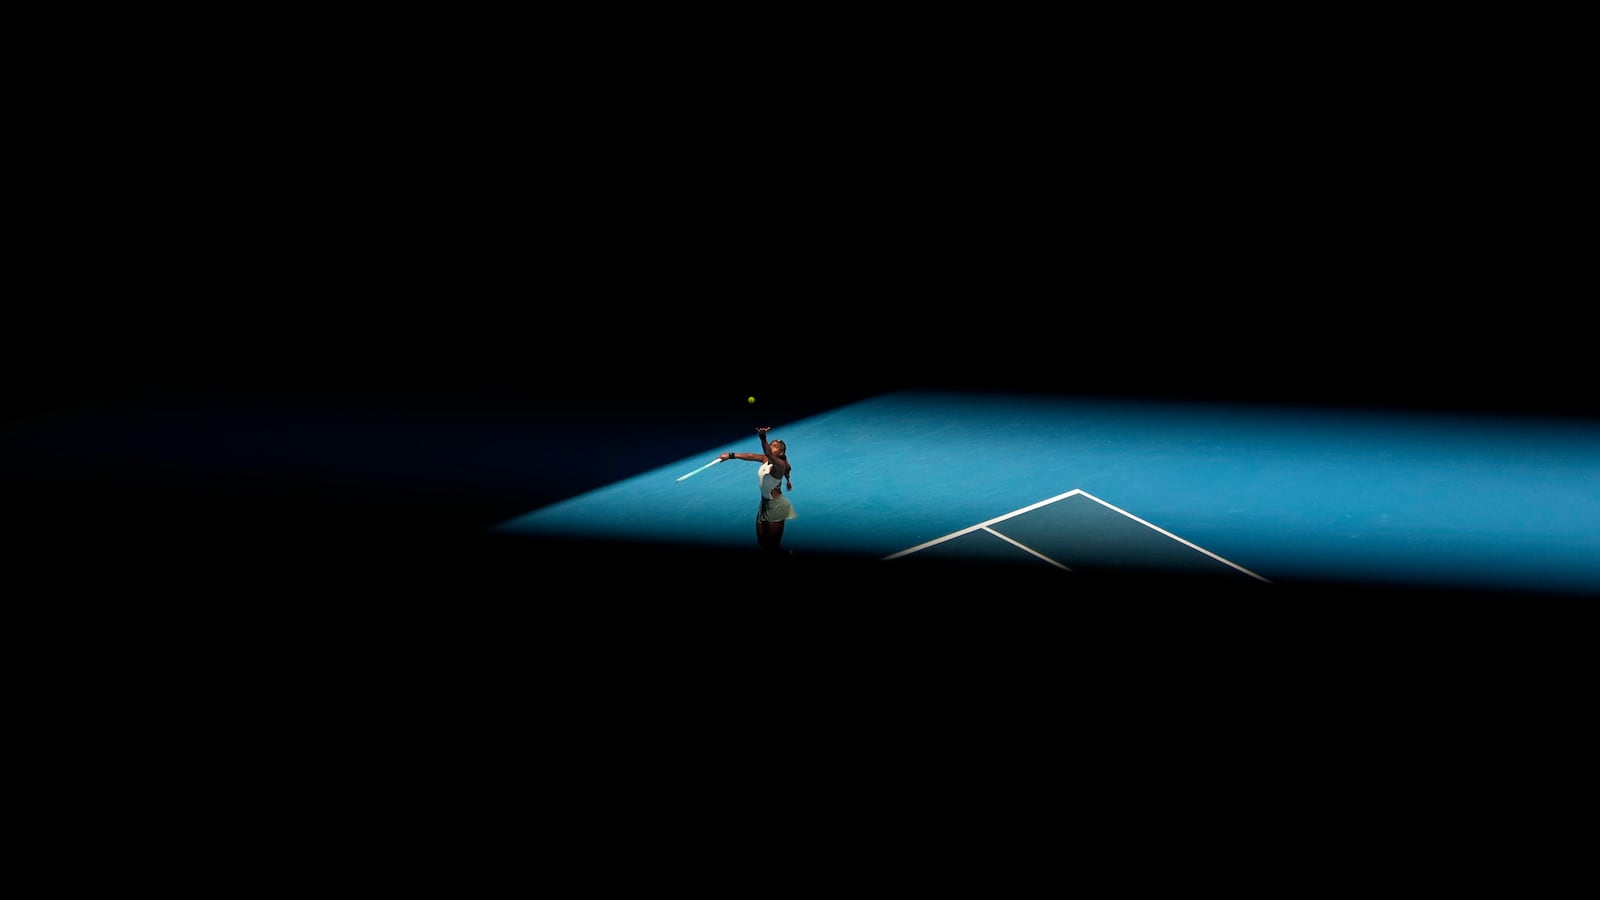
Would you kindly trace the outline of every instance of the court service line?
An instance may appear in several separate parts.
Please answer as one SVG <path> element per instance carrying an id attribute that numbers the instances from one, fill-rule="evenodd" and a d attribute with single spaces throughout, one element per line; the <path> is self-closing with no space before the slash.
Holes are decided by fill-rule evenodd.
<path id="1" fill-rule="evenodd" d="M 984 530 L 996 537 L 1030 554 L 1035 557 L 1064 571 L 1070 572 L 1074 571 L 1065 565 L 1005 535 L 985 526 Z"/>

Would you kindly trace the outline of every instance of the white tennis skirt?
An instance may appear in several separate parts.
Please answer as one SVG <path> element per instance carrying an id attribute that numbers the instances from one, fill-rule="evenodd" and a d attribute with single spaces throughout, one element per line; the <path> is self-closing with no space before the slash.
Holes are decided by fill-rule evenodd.
<path id="1" fill-rule="evenodd" d="M 767 523 L 789 520 L 797 517 L 796 511 L 785 495 L 780 494 L 777 498 L 761 498 L 756 522 Z"/>

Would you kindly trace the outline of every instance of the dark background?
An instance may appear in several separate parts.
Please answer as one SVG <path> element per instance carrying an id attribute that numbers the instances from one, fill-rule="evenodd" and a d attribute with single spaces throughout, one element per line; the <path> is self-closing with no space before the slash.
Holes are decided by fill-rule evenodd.
<path id="1" fill-rule="evenodd" d="M 433 17 L 127 12 L 18 17 L 7 143 L 8 279 L 0 320 L 0 482 L 7 635 L 15 652 L 19 771 L 48 774 L 34 833 L 104 837 L 129 858 L 158 810 L 188 847 L 239 854 L 239 834 L 295 832 L 356 859 L 363 840 L 452 861 L 451 882 L 506 844 L 508 810 L 576 858 L 677 833 L 770 858 L 769 810 L 847 835 L 854 817 L 878 854 L 888 818 L 903 812 L 962 836 L 961 859 L 977 858 L 965 822 L 1008 823 L 1018 798 L 1133 827 L 1129 810 L 1229 810 L 1309 845 L 1294 813 L 1390 809 L 1400 796 L 1417 815 L 1513 808 L 1501 821 L 1548 821 L 1512 798 L 1571 795 L 1561 752 L 1577 747 L 1590 600 L 1329 584 L 1248 594 L 1136 576 L 1098 585 L 983 570 L 912 580 L 839 558 L 774 570 L 745 555 L 685 554 L 678 548 L 485 542 L 481 525 L 681 457 L 750 425 L 746 394 L 784 420 L 886 390 L 918 387 L 1593 417 L 1587 250 L 1565 222 L 1589 213 L 1575 54 L 1561 52 L 1559 22 L 1371 19 L 1139 11 L 1039 19 L 651 13 Z M 448 453 L 416 441 L 350 439 L 329 451 L 375 461 L 370 478 L 262 465 L 351 419 L 452 438 Z M 150 464 L 225 432 L 231 467 Z M 468 436 L 510 430 L 539 461 L 476 454 Z M 412 476 L 455 452 L 479 460 L 455 490 Z M 888 441 L 884 465 L 914 465 L 918 448 Z M 685 810 L 738 830 L 683 829 Z"/>
<path id="2" fill-rule="evenodd" d="M 1264 42 L 1215 22 L 1079 20 L 1060 29 L 977 31 L 952 44 L 942 23 L 858 22 L 844 33 L 810 22 L 758 43 L 719 40 L 685 22 L 588 23 L 558 19 L 500 29 L 485 23 L 336 22 L 216 21 L 201 35 L 148 21 L 42 23 L 14 115 L 12 276 L 0 335 L 4 418 L 22 424 L 57 410 L 167 396 L 219 416 L 371 416 L 432 421 L 500 415 L 547 422 L 561 478 L 461 498 L 393 479 L 339 483 L 133 469 L 114 462 L 142 428 L 131 413 L 75 454 L 24 446 L 7 473 L 13 554 L 63 571 L 202 594 L 255 571 L 275 585 L 378 579 L 396 589 L 504 591 L 500 579 L 457 580 L 530 548 L 480 547 L 479 525 L 658 464 L 753 424 L 741 398 L 759 395 L 764 415 L 792 418 L 888 390 L 915 388 L 1596 417 L 1576 239 L 1567 225 L 1578 141 L 1561 104 L 1559 55 L 1513 77 L 1439 36 L 1437 21 L 1351 32 L 1326 22 Z M 613 548 L 559 548 L 541 559 L 565 594 L 761 580 L 716 561 L 617 568 Z M 77 523 L 108 509 L 138 510 L 140 528 L 86 539 Z M 914 460 L 917 448 L 888 445 L 885 465 Z M 197 547 L 179 575 L 170 547 Z M 353 539 L 352 522 L 392 523 Z"/>
<path id="3" fill-rule="evenodd" d="M 761 52 L 667 53 L 641 30 L 621 39 L 558 22 L 534 48 L 474 29 L 426 45 L 356 23 L 285 36 L 272 26 L 221 30 L 212 41 L 132 43 L 111 22 L 48 46 L 19 115 L 17 275 L 4 317 L 4 413 L 14 422 L 81 403 L 172 392 L 235 413 L 262 402 L 280 408 L 437 417 L 449 408 L 547 419 L 563 452 L 564 480 L 464 506 L 430 497 L 378 498 L 368 486 L 233 485 L 171 473 L 129 485 L 118 475 L 16 471 L 12 522 L 69 521 L 115 497 L 153 517 L 144 534 L 199 541 L 220 558 L 273 556 L 286 572 L 300 557 L 278 543 L 287 523 L 336 522 L 311 537 L 315 572 L 349 555 L 348 523 L 377 516 L 397 523 L 365 549 L 383 559 L 397 538 L 441 573 L 464 570 L 451 555 L 476 524 L 676 458 L 703 435 L 752 426 L 741 398 L 756 393 L 766 414 L 794 417 L 887 390 L 917 388 L 1595 417 L 1585 328 L 1572 303 L 1575 242 L 1558 211 L 1574 146 L 1550 96 L 1508 92 L 1502 79 L 1464 67 L 1447 83 L 1390 40 L 1373 38 L 1360 66 L 1312 45 L 1235 47 L 1233 55 L 1186 46 L 1182 30 L 1079 22 L 1073 49 L 992 44 L 973 57 L 913 43 L 887 58 L 837 36 L 824 63 L 797 37 Z M 252 538 L 235 546 L 204 523 L 226 520 Z M 118 454 L 115 431 L 98 438 L 105 460 Z M 887 465 L 916 449 L 886 447 Z"/>

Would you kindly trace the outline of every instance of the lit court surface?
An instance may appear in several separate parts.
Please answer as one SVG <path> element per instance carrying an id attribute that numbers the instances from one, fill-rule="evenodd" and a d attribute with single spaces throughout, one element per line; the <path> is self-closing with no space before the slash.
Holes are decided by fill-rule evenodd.
<path id="1" fill-rule="evenodd" d="M 783 541 L 799 560 L 809 553 L 871 558 L 886 566 L 915 566 L 938 560 L 977 559 L 1073 573 L 1130 570 L 1206 574 L 1247 583 L 1337 582 L 1600 595 L 1600 425 L 1592 421 L 1192 403 L 1152 403 L 1045 396 L 902 391 L 881 395 L 796 421 L 772 423 L 771 437 L 786 440 L 794 468 L 791 499 L 797 511 Z M 693 472 L 724 451 L 758 452 L 753 429 L 667 465 L 498 523 L 490 533 L 626 542 L 667 540 L 708 548 L 754 548 L 757 464 L 733 460 Z"/>

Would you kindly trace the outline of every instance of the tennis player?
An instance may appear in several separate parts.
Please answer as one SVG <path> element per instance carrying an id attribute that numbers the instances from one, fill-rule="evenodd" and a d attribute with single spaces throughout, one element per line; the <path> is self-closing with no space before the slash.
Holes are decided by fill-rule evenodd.
<path id="1" fill-rule="evenodd" d="M 791 552 L 781 547 L 786 521 L 796 518 L 796 512 L 782 490 L 785 485 L 792 491 L 791 466 L 787 458 L 786 442 L 776 439 L 768 441 L 769 425 L 755 428 L 762 445 L 762 454 L 730 452 L 722 458 L 761 462 L 758 472 L 760 495 L 760 502 L 756 518 L 756 539 L 761 548 L 775 554 Z"/>

